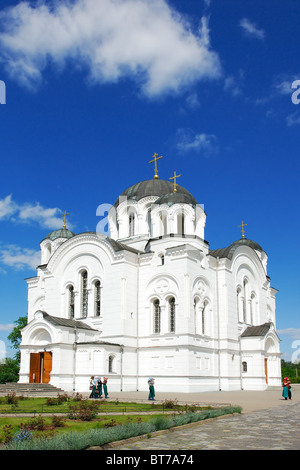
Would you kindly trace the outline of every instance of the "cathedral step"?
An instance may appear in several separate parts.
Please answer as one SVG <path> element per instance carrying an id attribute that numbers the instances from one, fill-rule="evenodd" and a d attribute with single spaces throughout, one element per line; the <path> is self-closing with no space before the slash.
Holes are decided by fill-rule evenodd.
<path id="1" fill-rule="evenodd" d="M 58 388 L 50 384 L 34 383 L 6 383 L 4 384 L 0 384 L 0 396 L 6 395 L 11 393 L 15 393 L 17 395 L 40 396 L 56 396 L 60 393 L 65 393 L 61 388 Z"/>

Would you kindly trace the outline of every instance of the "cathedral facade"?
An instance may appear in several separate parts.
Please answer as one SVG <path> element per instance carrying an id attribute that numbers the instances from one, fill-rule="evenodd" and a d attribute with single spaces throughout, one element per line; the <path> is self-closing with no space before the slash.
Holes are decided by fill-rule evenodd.
<path id="1" fill-rule="evenodd" d="M 260 245 L 244 236 L 227 247 L 211 251 L 204 235 L 206 216 L 204 209 L 186 189 L 174 182 L 159 179 L 155 171 L 155 178 L 135 184 L 122 193 L 110 210 L 108 216 L 110 236 L 94 232 L 76 234 L 67 229 L 65 223 L 62 229 L 51 232 L 41 243 L 41 263 L 37 268 L 37 275 L 26 280 L 28 285 L 28 325 L 22 330 L 20 382 L 48 382 L 67 391 L 87 391 L 91 375 L 107 376 L 110 391 L 126 391 L 147 390 L 148 377 L 156 377 L 157 390 L 191 392 L 226 390 L 261 390 L 281 384 L 280 354 L 279 339 L 276 332 L 275 299 L 277 290 L 272 288 L 267 273 L 267 255 Z"/>

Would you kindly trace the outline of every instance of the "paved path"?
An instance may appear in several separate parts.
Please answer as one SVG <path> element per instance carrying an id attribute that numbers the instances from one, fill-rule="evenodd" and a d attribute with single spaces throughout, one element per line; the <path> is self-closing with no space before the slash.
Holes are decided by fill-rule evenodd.
<path id="1" fill-rule="evenodd" d="M 190 451 L 197 450 L 300 450 L 300 430 L 299 426 L 300 410 L 300 404 L 289 401 L 280 406 L 245 414 L 228 416 L 199 423 L 169 431 L 149 439 L 144 439 L 133 442 L 124 443 L 120 446 L 114 446 L 112 450 L 130 450 L 134 451 L 149 450 L 159 451 L 180 450 L 186 450 Z"/>
<path id="2" fill-rule="evenodd" d="M 234 392 L 218 392 L 195 394 L 169 394 L 157 393 L 156 398 L 161 401 L 167 398 L 177 399 L 183 403 L 199 403 L 217 405 L 240 405 L 243 410 L 242 414 L 226 416 L 216 419 L 201 422 L 164 432 L 156 436 L 135 440 L 130 440 L 114 444 L 112 450 L 152 451 L 201 450 L 300 450 L 300 385 L 293 387 L 293 399 L 285 401 L 282 397 L 280 388 L 267 390 L 263 392 L 240 391 Z M 119 394 L 118 399 L 143 399 L 145 394 L 141 392 Z"/>

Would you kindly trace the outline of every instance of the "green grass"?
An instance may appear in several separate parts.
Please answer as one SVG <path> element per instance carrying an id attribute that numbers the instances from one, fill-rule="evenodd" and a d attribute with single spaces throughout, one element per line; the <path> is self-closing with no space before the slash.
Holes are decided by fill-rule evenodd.
<path id="1" fill-rule="evenodd" d="M 91 446 L 102 446 L 108 443 L 141 435 L 146 435 L 150 436 L 153 432 L 203 420 L 218 417 L 227 414 L 240 413 L 242 408 L 236 407 L 226 407 L 219 409 L 213 409 L 169 415 L 143 416 L 138 419 L 138 417 L 115 416 L 113 426 L 105 427 L 106 420 L 112 420 L 112 417 L 99 418 L 87 423 L 67 421 L 66 426 L 62 428 L 56 428 L 54 435 L 44 434 L 39 432 L 35 434 L 35 438 L 29 440 L 17 441 L 12 440 L 7 444 L 1 445 L 1 450 L 78 450 L 85 449 Z M 20 426 L 21 418 L 3 418 L 3 421 L 7 419 L 10 425 L 14 427 L 13 432 Z M 51 418 L 44 418 L 45 422 Z"/>
<path id="2" fill-rule="evenodd" d="M 33 413 L 37 414 L 50 413 L 67 413 L 70 406 L 78 404 L 78 401 L 70 399 L 59 404 L 51 405 L 47 404 L 47 398 L 43 397 L 39 398 L 33 397 L 26 398 L 22 397 L 12 397 L 12 401 L 16 401 L 15 405 L 8 403 L 7 397 L 0 397 L 0 414 L 12 414 Z M 154 411 L 156 412 L 174 410 L 184 410 L 191 409 L 191 407 L 185 406 L 180 406 L 173 402 L 161 404 L 151 403 L 133 403 L 113 401 L 99 400 L 89 400 L 89 401 L 98 403 L 98 411 L 102 413 L 118 413 L 139 412 L 147 412 Z M 198 409 L 207 409 L 207 407 L 195 407 Z"/>

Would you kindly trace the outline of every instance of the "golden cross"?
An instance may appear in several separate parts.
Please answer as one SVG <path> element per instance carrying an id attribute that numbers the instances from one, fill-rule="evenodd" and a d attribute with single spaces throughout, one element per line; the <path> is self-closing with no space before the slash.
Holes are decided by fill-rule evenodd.
<path id="1" fill-rule="evenodd" d="M 242 231 L 241 229 L 242 234 L 242 238 L 245 238 L 245 235 L 244 226 L 247 226 L 247 224 L 244 224 L 242 220 L 242 224 L 237 227 L 242 227 Z"/>
<path id="2" fill-rule="evenodd" d="M 182 175 L 176 175 L 176 171 L 174 171 L 174 176 L 169 178 L 170 179 L 174 179 L 174 183 L 173 184 L 174 188 L 173 192 L 177 192 L 177 186 L 176 179 Z"/>
<path id="3" fill-rule="evenodd" d="M 66 216 L 70 214 L 65 211 L 63 215 L 60 217 L 62 217 L 64 218 L 63 223 L 64 221 L 63 225 L 63 228 L 66 228 Z"/>
<path id="4" fill-rule="evenodd" d="M 155 171 L 154 179 L 158 179 L 159 177 L 157 173 L 157 160 L 161 159 L 163 157 L 161 156 L 157 158 L 158 154 L 156 153 L 154 153 L 153 158 L 154 159 L 149 162 L 150 163 L 155 162 L 155 167 L 154 171 Z"/>

